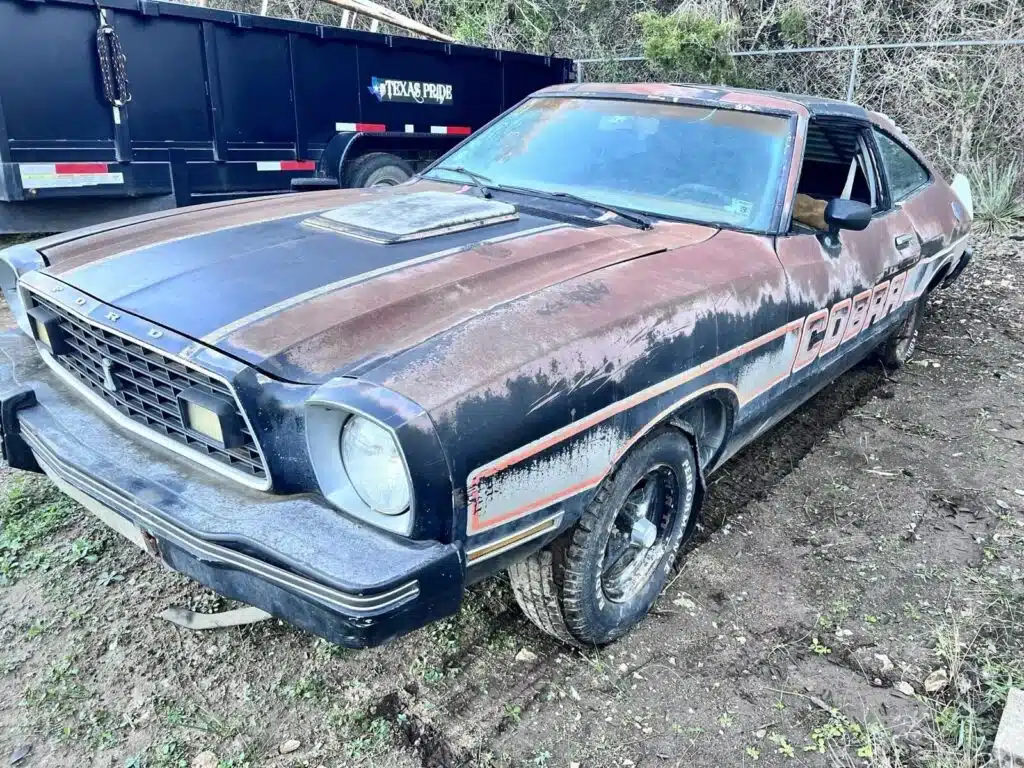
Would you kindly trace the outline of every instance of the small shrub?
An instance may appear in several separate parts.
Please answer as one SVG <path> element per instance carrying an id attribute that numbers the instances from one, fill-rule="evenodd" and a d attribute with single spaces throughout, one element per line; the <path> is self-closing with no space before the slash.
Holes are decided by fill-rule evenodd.
<path id="1" fill-rule="evenodd" d="M 723 83 L 736 73 L 733 60 L 727 51 L 736 26 L 695 12 L 682 11 L 667 15 L 649 11 L 638 14 L 636 18 L 640 25 L 645 57 L 652 68 L 663 78 L 682 77 L 710 83 Z"/>
<path id="2" fill-rule="evenodd" d="M 990 160 L 974 167 L 968 174 L 971 181 L 976 228 L 980 231 L 1003 232 L 1020 223 L 1024 218 L 1024 203 L 1017 191 L 1021 176 L 1020 168 L 1016 161 L 1005 164 Z"/>
<path id="3" fill-rule="evenodd" d="M 788 47 L 804 47 L 810 42 L 809 25 L 805 9 L 800 4 L 791 4 L 783 11 L 779 19 L 778 30 L 782 40 Z"/>

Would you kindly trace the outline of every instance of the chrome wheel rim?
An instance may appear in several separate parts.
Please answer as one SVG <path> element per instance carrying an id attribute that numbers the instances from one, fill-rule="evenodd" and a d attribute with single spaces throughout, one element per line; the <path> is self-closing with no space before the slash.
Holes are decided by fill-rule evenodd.
<path id="1" fill-rule="evenodd" d="M 677 472 L 667 465 L 659 465 L 650 469 L 632 488 L 611 523 L 605 545 L 600 578 L 601 588 L 608 601 L 620 603 L 628 601 L 645 587 L 664 557 L 679 515 L 680 484 Z"/>

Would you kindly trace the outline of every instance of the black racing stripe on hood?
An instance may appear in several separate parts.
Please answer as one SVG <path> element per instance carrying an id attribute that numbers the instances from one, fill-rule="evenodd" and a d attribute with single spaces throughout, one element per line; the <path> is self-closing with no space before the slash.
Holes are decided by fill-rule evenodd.
<path id="1" fill-rule="evenodd" d="M 383 245 L 305 226 L 301 223 L 308 216 L 298 216 L 219 231 L 150 246 L 80 267 L 58 277 L 101 301 L 198 340 L 239 319 L 318 287 L 452 248 L 469 246 L 481 240 L 504 236 L 550 224 L 553 220 L 522 213 L 518 220 L 394 245 Z"/>

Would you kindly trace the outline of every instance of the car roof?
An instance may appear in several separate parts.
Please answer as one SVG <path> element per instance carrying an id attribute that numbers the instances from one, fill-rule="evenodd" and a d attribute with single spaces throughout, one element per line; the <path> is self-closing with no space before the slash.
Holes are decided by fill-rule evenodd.
<path id="1" fill-rule="evenodd" d="M 547 87 L 534 95 L 583 97 L 588 96 L 635 99 L 668 100 L 706 104 L 715 103 L 746 109 L 787 112 L 814 117 L 842 117 L 864 121 L 871 121 L 869 113 L 863 107 L 843 101 L 808 95 L 785 93 L 774 91 L 683 83 L 577 83 Z"/>

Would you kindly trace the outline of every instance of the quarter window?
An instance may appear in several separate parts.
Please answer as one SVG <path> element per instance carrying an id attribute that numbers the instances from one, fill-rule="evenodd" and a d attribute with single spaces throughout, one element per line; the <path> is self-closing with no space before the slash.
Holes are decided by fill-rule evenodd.
<path id="1" fill-rule="evenodd" d="M 887 174 L 893 201 L 901 201 L 926 184 L 930 178 L 928 171 L 903 147 L 891 137 L 881 132 L 876 130 L 875 135 Z"/>

